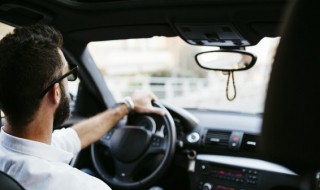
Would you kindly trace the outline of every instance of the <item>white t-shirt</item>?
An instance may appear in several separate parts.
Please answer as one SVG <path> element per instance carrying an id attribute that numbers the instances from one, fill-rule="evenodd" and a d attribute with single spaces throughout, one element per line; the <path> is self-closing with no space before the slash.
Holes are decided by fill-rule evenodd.
<path id="1" fill-rule="evenodd" d="M 8 174 L 14 178 L 27 190 L 55 190 L 59 189 L 64 190 L 111 190 L 104 182 L 97 178 L 91 176 L 77 169 L 72 167 L 68 164 L 74 155 L 78 153 L 81 149 L 80 140 L 76 132 L 73 129 L 69 128 L 67 129 L 56 130 L 53 134 L 51 146 L 47 144 L 16 137 L 8 134 L 1 129 L 0 138 L 0 170 Z"/>

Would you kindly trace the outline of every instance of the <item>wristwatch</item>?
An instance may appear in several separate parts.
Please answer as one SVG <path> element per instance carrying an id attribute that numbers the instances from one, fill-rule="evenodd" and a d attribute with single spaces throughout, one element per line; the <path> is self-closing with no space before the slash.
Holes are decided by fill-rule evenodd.
<path id="1" fill-rule="evenodd" d="M 131 97 L 130 96 L 126 96 L 128 97 L 125 97 L 121 103 L 125 104 L 129 110 L 129 111 L 133 111 L 135 106 L 134 107 L 134 103 Z"/>

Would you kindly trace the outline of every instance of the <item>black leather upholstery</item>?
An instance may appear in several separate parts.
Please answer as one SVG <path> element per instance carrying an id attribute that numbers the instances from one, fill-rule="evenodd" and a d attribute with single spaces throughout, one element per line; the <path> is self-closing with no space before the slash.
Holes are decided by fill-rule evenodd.
<path id="1" fill-rule="evenodd" d="M 320 168 L 320 137 L 320 67 L 320 12 L 314 9 L 319 5 L 318 0 L 297 0 L 291 8 L 285 19 L 286 25 L 283 31 L 282 37 L 275 59 L 269 85 L 264 116 L 262 132 L 262 141 L 261 152 L 267 159 L 281 164 L 301 174 L 310 173 Z"/>
<path id="2" fill-rule="evenodd" d="M 10 176 L 0 171 L 0 190 L 24 190 L 24 188 L 14 179 Z"/>
<path id="3" fill-rule="evenodd" d="M 281 164 L 298 173 L 300 177 L 300 188 L 304 190 L 309 190 L 318 189 L 316 186 L 315 174 L 320 168 L 320 137 L 320 77 L 319 73 L 320 69 L 320 26 L 320 11 L 314 10 L 320 6 L 318 0 L 295 0 L 292 4 L 284 19 L 285 26 L 282 30 L 281 40 L 276 54 L 268 90 L 264 114 L 260 148 L 263 158 Z M 284 189 L 281 187 L 276 187 L 276 189 Z M 296 189 L 288 187 L 286 189 Z"/>

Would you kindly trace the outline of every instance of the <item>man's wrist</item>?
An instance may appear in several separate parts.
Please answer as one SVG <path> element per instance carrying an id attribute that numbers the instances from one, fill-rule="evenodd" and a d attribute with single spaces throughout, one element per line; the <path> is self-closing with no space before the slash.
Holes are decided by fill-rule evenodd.
<path id="1" fill-rule="evenodd" d="M 126 96 L 128 97 L 125 97 L 121 103 L 123 103 L 128 108 L 129 112 L 133 111 L 135 106 L 133 101 L 131 97 L 130 96 Z"/>

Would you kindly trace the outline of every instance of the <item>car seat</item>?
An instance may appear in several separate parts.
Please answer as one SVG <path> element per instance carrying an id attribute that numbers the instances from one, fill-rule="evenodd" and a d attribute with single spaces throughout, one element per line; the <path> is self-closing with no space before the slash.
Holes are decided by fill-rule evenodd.
<path id="1" fill-rule="evenodd" d="M 12 177 L 1 171 L 0 172 L 0 190 L 24 190 L 24 188 L 14 179 Z"/>
<path id="2" fill-rule="evenodd" d="M 318 35 L 320 35 L 320 16 L 320 12 L 313 9 L 320 4 L 315 0 L 298 0 L 293 2 L 284 17 L 285 25 L 281 32 L 282 36 L 275 58 L 268 89 L 262 127 L 260 151 L 263 157 L 268 160 L 279 163 L 289 168 L 298 173 L 301 177 L 301 189 L 316 189 L 316 184 L 315 175 L 320 167 L 320 154 L 316 152 L 320 151 L 320 77 L 319 73 L 320 67 L 320 41 Z"/>

